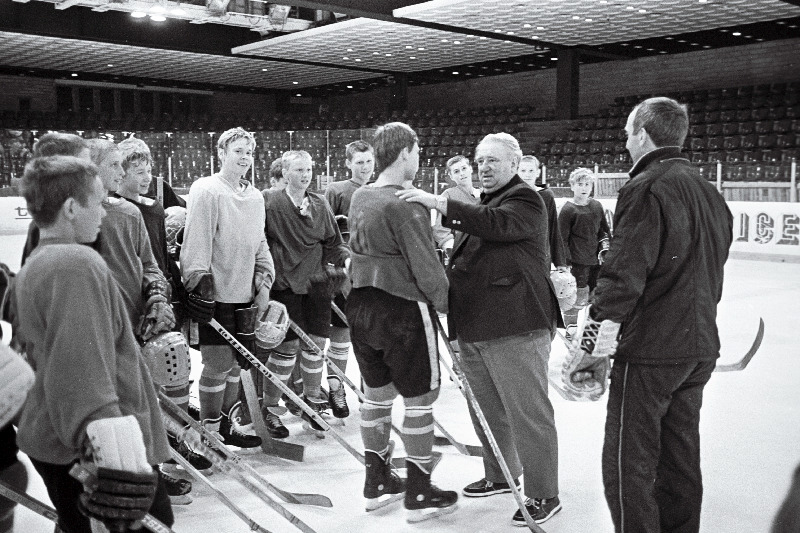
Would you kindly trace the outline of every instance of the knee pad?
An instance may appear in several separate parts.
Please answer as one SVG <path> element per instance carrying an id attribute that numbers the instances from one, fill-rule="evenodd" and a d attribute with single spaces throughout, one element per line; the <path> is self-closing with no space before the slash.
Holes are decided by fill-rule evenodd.
<path id="1" fill-rule="evenodd" d="M 218 374 L 227 374 L 235 364 L 235 359 L 232 348 L 228 346 L 218 345 L 206 345 L 201 347 L 201 351 L 203 366 L 203 373 L 207 368 L 212 372 Z"/>
<path id="2" fill-rule="evenodd" d="M 439 396 L 440 389 L 438 386 L 437 388 L 427 392 L 422 395 L 409 398 L 404 398 L 404 403 L 406 408 L 411 407 L 420 407 L 431 406 Z"/>
<path id="3" fill-rule="evenodd" d="M 348 328 L 343 328 L 331 326 L 329 336 L 331 342 L 350 343 L 350 332 Z"/>

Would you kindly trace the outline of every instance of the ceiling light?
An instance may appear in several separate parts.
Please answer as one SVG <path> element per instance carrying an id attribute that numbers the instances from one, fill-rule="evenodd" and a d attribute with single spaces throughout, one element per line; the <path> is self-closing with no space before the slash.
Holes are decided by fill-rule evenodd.
<path id="1" fill-rule="evenodd" d="M 739 32 L 733 32 L 732 35 L 735 36 L 741 36 L 741 33 Z"/>
<path id="2" fill-rule="evenodd" d="M 353 52 L 354 50 L 349 48 L 345 51 L 349 52 Z"/>
<path id="3" fill-rule="evenodd" d="M 551 57 L 550 60 L 552 61 L 556 61 L 559 59 L 556 57 Z"/>
<path id="4" fill-rule="evenodd" d="M 409 59 L 416 59 L 416 56 L 409 56 Z"/>
<path id="5" fill-rule="evenodd" d="M 626 10 L 633 10 L 636 9 L 632 6 L 628 6 L 627 5 Z"/>
<path id="6" fill-rule="evenodd" d="M 509 35 L 513 35 L 516 33 L 512 31 L 508 31 L 507 34 Z"/>
<path id="7" fill-rule="evenodd" d="M 485 36 L 481 36 L 480 35 L 479 39 L 483 40 L 488 38 Z"/>
<path id="8" fill-rule="evenodd" d="M 457 45 L 462 44 L 461 41 L 456 41 L 458 40 L 452 42 Z"/>
<path id="9" fill-rule="evenodd" d="M 589 18 L 585 19 L 586 22 L 593 22 L 593 19 Z"/>
<path id="10" fill-rule="evenodd" d="M 673 37 L 668 36 L 664 38 L 666 39 L 664 40 L 673 40 Z"/>
<path id="11" fill-rule="evenodd" d="M 419 52 L 420 51 L 424 51 L 426 49 L 423 47 L 418 47 Z"/>
<path id="12" fill-rule="evenodd" d="M 297 93 L 296 95 L 297 97 L 301 97 L 302 95 L 301 93 Z"/>
<path id="13" fill-rule="evenodd" d="M 144 12 L 138 11 L 134 11 L 130 13 L 133 18 L 140 18 L 145 17 L 148 15 Z"/>
<path id="14" fill-rule="evenodd" d="M 599 3 L 602 4 L 607 4 L 608 2 L 608 0 L 600 0 Z"/>
<path id="15" fill-rule="evenodd" d="M 380 55 L 379 52 L 373 52 L 372 56 L 373 55 Z"/>
<path id="16" fill-rule="evenodd" d="M 357 62 L 361 62 L 361 59 L 356 58 L 355 61 Z"/>
<path id="17" fill-rule="evenodd" d="M 699 43 L 691 43 L 691 46 L 699 46 Z"/>
<path id="18" fill-rule="evenodd" d="M 704 45 L 703 47 L 704 49 L 708 49 L 712 47 L 709 45 Z"/>
<path id="19" fill-rule="evenodd" d="M 686 43 L 686 41 L 684 40 L 679 40 L 676 42 L 681 43 Z"/>
<path id="20" fill-rule="evenodd" d="M 543 27 L 539 26 L 538 25 L 537 30 L 541 30 L 539 31 L 546 29 Z"/>
<path id="21" fill-rule="evenodd" d="M 112 67 L 115 65 L 111 64 L 107 64 L 107 67 Z"/>
<path id="22" fill-rule="evenodd" d="M 639 9 L 638 12 L 642 14 L 647 13 L 646 9 Z"/>
<path id="23" fill-rule="evenodd" d="M 78 74 L 76 73 L 72 73 L 71 76 L 74 77 L 78 77 Z"/>
<path id="24" fill-rule="evenodd" d="M 453 75 L 457 75 L 460 73 L 457 71 L 453 71 L 452 73 Z"/>
<path id="25" fill-rule="evenodd" d="M 390 53 L 386 53 L 385 56 L 390 57 L 393 55 Z"/>
<path id="26" fill-rule="evenodd" d="M 449 42 L 448 39 L 441 39 L 442 44 L 443 43 L 445 43 Z"/>
<path id="27" fill-rule="evenodd" d="M 345 56 L 341 58 L 344 60 L 348 60 L 350 58 L 346 56 Z"/>
<path id="28" fill-rule="evenodd" d="M 299 82 L 295 81 L 291 82 L 295 85 L 299 84 Z"/>
<path id="29" fill-rule="evenodd" d="M 642 47 L 641 45 L 634 45 L 634 48 L 639 49 L 643 48 Z"/>
<path id="30" fill-rule="evenodd" d="M 406 45 L 405 48 L 408 49 L 412 49 L 413 47 L 409 45 Z"/>
<path id="31" fill-rule="evenodd" d="M 539 36 L 534 35 L 533 37 L 532 35 L 532 39 L 539 39 Z"/>
<path id="32" fill-rule="evenodd" d="M 353 87 L 352 85 L 348 85 L 347 87 L 348 89 L 352 89 Z"/>
<path id="33" fill-rule="evenodd" d="M 532 26 L 531 24 L 527 24 L 527 23 L 522 26 L 525 28 L 531 28 Z"/>
<path id="34" fill-rule="evenodd" d="M 572 19 L 575 20 L 579 20 L 580 18 L 580 16 L 576 15 L 572 16 Z"/>
<path id="35" fill-rule="evenodd" d="M 701 3 L 706 3 L 709 1 L 707 0 L 698 0 L 700 4 Z"/>

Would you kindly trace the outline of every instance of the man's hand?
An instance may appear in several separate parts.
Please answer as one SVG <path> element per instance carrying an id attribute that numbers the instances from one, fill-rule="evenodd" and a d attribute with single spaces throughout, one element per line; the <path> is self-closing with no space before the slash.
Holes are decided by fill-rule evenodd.
<path id="1" fill-rule="evenodd" d="M 395 193 L 399 198 L 408 202 L 414 202 L 422 205 L 429 209 L 433 209 L 436 208 L 437 196 L 419 189 L 406 189 Z"/>

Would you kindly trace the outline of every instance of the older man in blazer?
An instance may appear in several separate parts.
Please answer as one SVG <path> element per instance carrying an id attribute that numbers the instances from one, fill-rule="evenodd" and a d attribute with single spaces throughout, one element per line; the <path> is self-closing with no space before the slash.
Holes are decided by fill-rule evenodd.
<path id="1" fill-rule="evenodd" d="M 452 321 L 461 349 L 462 368 L 486 417 L 514 478 L 523 474 L 527 509 L 536 522 L 544 522 L 561 509 L 558 494 L 557 436 L 553 408 L 548 397 L 547 371 L 552 337 L 560 316 L 557 300 L 549 279 L 550 259 L 546 208 L 541 196 L 516 175 L 522 154 L 517 141 L 511 134 L 488 134 L 477 146 L 475 156 L 483 192 L 479 204 L 474 205 L 413 189 L 397 193 L 404 198 L 441 211 L 443 225 L 457 232 L 448 272 L 450 283 L 449 303 Z M 464 496 L 482 497 L 511 491 L 476 417 L 471 413 L 474 427 L 483 445 L 485 478 L 465 487 Z M 526 525 L 520 511 L 512 519 L 516 525 Z"/>

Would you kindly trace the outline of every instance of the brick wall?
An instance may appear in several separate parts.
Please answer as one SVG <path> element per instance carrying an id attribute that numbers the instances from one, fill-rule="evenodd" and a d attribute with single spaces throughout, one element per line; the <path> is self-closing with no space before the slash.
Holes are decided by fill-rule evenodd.
<path id="1" fill-rule="evenodd" d="M 0 75 L 0 110 L 18 111 L 20 98 L 30 98 L 32 110 L 51 112 L 56 110 L 56 93 L 54 81 L 51 79 L 23 76 Z"/>

